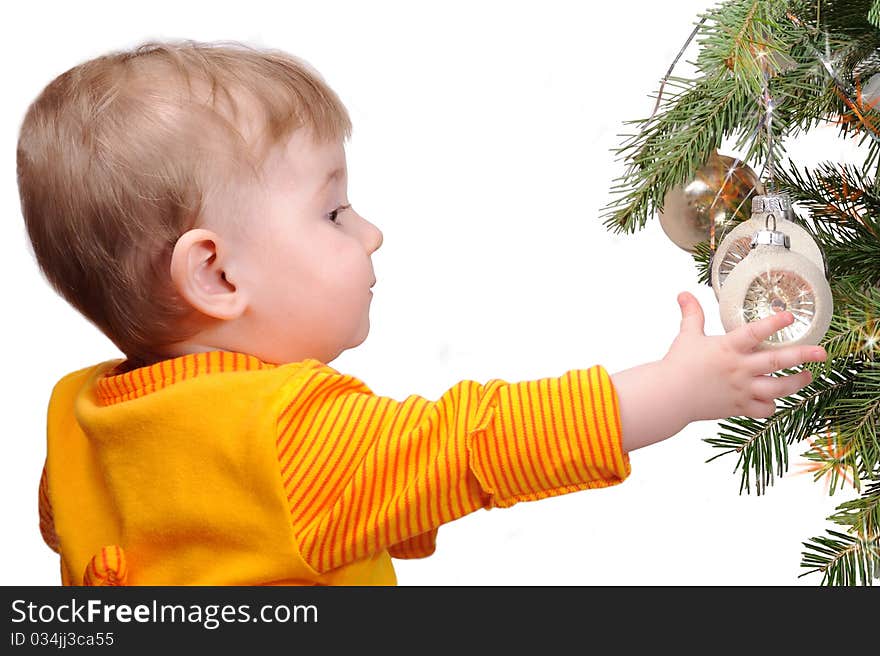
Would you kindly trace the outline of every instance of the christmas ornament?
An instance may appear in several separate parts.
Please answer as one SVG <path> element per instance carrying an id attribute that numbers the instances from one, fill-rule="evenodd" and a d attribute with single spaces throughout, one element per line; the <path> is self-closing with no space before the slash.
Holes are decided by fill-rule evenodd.
<path id="1" fill-rule="evenodd" d="M 727 276 L 749 253 L 751 249 L 750 243 L 755 233 L 764 227 L 768 215 L 772 213 L 777 220 L 777 229 L 789 236 L 791 251 L 806 255 L 827 278 L 827 263 L 823 253 L 808 231 L 794 221 L 784 218 L 793 214 L 789 197 L 784 194 L 768 194 L 752 197 L 752 218 L 737 225 L 725 235 L 710 259 L 710 284 L 717 298 Z"/>
<path id="2" fill-rule="evenodd" d="M 767 213 L 764 229 L 756 231 L 750 244 L 750 252 L 728 275 L 719 293 L 720 314 L 725 331 L 729 332 L 747 323 L 759 320 L 781 311 L 790 311 L 795 317 L 794 323 L 776 332 L 759 345 L 759 350 L 802 344 L 818 345 L 830 325 L 833 309 L 832 294 L 823 272 L 805 255 L 792 251 L 789 236 L 778 230 L 774 213 Z"/>
<path id="3" fill-rule="evenodd" d="M 733 158 L 719 154 L 716 150 L 696 173 L 693 180 L 670 190 L 664 197 L 663 208 L 659 215 L 661 226 L 671 241 L 686 251 L 694 252 L 695 244 L 708 241 L 711 249 L 715 249 L 717 241 L 738 221 L 747 219 L 747 199 L 754 193 L 763 194 L 763 187 L 754 171 L 744 163 Z"/>
<path id="4" fill-rule="evenodd" d="M 880 106 L 877 105 L 880 103 L 880 74 L 875 74 L 869 78 L 865 84 L 861 87 L 860 100 L 860 104 L 863 109 L 870 109 L 876 111 L 880 111 Z"/>

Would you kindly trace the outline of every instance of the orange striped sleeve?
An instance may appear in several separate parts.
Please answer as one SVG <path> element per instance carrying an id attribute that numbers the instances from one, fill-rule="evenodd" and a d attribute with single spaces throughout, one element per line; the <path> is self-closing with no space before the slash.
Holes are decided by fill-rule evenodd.
<path id="1" fill-rule="evenodd" d="M 578 490 L 612 485 L 623 481 L 630 472 L 628 456 L 621 451 L 619 410 L 612 382 L 604 368 L 597 366 L 584 370 L 573 370 L 559 377 L 510 384 L 496 378 L 483 385 L 471 380 L 458 382 L 434 402 L 413 394 L 401 402 L 375 394 L 359 380 L 328 368 L 313 370 L 290 391 L 292 397 L 279 417 L 277 443 L 279 464 L 292 522 L 304 559 L 321 573 L 385 549 L 398 558 L 422 557 L 433 553 L 438 526 L 481 508 L 502 507 Z"/>
<path id="2" fill-rule="evenodd" d="M 489 429 L 472 441 L 473 459 L 472 468 L 483 490 L 489 493 L 492 506 L 507 507 L 521 501 L 529 501 L 581 490 L 609 486 L 622 482 L 631 472 L 628 454 L 622 451 L 619 406 L 615 388 L 604 367 L 597 365 L 587 370 L 572 370 L 558 378 L 548 378 L 505 385 L 499 389 L 496 407 Z"/>
<path id="3" fill-rule="evenodd" d="M 38 498 L 39 528 L 44 541 L 54 552 L 59 552 L 59 542 L 55 531 L 53 515 L 51 504 L 48 493 L 48 481 L 46 464 L 44 463 L 39 485 Z"/>

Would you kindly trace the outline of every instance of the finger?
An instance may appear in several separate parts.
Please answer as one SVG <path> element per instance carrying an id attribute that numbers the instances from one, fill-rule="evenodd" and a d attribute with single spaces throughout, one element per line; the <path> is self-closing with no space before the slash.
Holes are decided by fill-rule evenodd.
<path id="1" fill-rule="evenodd" d="M 782 311 L 757 320 L 750 322 L 732 331 L 728 334 L 735 348 L 749 352 L 753 351 L 760 343 L 781 329 L 791 324 L 794 320 L 794 315 L 787 311 Z"/>
<path id="2" fill-rule="evenodd" d="M 745 416 L 756 418 L 768 418 L 773 416 L 776 411 L 776 406 L 775 401 L 771 400 L 768 401 L 756 399 L 752 399 L 745 407 L 742 414 Z"/>
<path id="3" fill-rule="evenodd" d="M 808 362 L 820 362 L 827 359 L 827 353 L 822 347 L 816 346 L 799 345 L 785 348 L 772 349 L 756 352 L 748 356 L 746 363 L 746 369 L 752 375 L 766 374 L 792 368 Z"/>
<path id="4" fill-rule="evenodd" d="M 753 381 L 751 387 L 753 398 L 760 402 L 765 402 L 788 396 L 796 393 L 812 381 L 811 371 L 805 370 L 798 373 L 778 377 L 764 376 L 757 376 Z"/>
<path id="5" fill-rule="evenodd" d="M 688 292 L 683 292 L 679 294 L 678 299 L 682 314 L 682 318 L 680 328 L 680 333 L 691 333 L 700 335 L 704 335 L 704 314 L 698 299 Z"/>

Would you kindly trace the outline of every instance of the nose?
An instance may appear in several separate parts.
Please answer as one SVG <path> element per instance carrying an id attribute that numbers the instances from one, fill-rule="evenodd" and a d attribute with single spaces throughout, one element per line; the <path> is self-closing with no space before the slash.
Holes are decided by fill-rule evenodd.
<path id="1" fill-rule="evenodd" d="M 384 237 L 382 231 L 378 227 L 373 224 L 368 222 L 370 227 L 370 241 L 371 245 L 369 253 L 373 253 L 382 245 Z"/>
<path id="2" fill-rule="evenodd" d="M 384 237 L 382 231 L 371 222 L 357 212 L 353 212 L 360 220 L 357 229 L 360 238 L 365 245 L 368 253 L 373 253 L 382 245 Z"/>

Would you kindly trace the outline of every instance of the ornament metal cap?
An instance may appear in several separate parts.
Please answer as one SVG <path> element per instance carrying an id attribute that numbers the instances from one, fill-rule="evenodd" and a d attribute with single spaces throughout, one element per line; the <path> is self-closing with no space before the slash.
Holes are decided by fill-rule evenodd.
<path id="1" fill-rule="evenodd" d="M 779 193 L 756 195 L 752 197 L 752 214 L 759 213 L 775 212 L 783 216 L 791 211 L 791 201 L 787 194 Z"/>
<path id="2" fill-rule="evenodd" d="M 772 213 L 767 215 L 765 221 L 765 225 L 769 224 L 769 219 L 773 218 L 773 229 L 769 228 L 757 231 L 754 235 L 750 243 L 750 248 L 753 249 L 758 245 L 770 245 L 790 249 L 790 239 L 787 234 L 776 230 L 776 218 Z"/>

